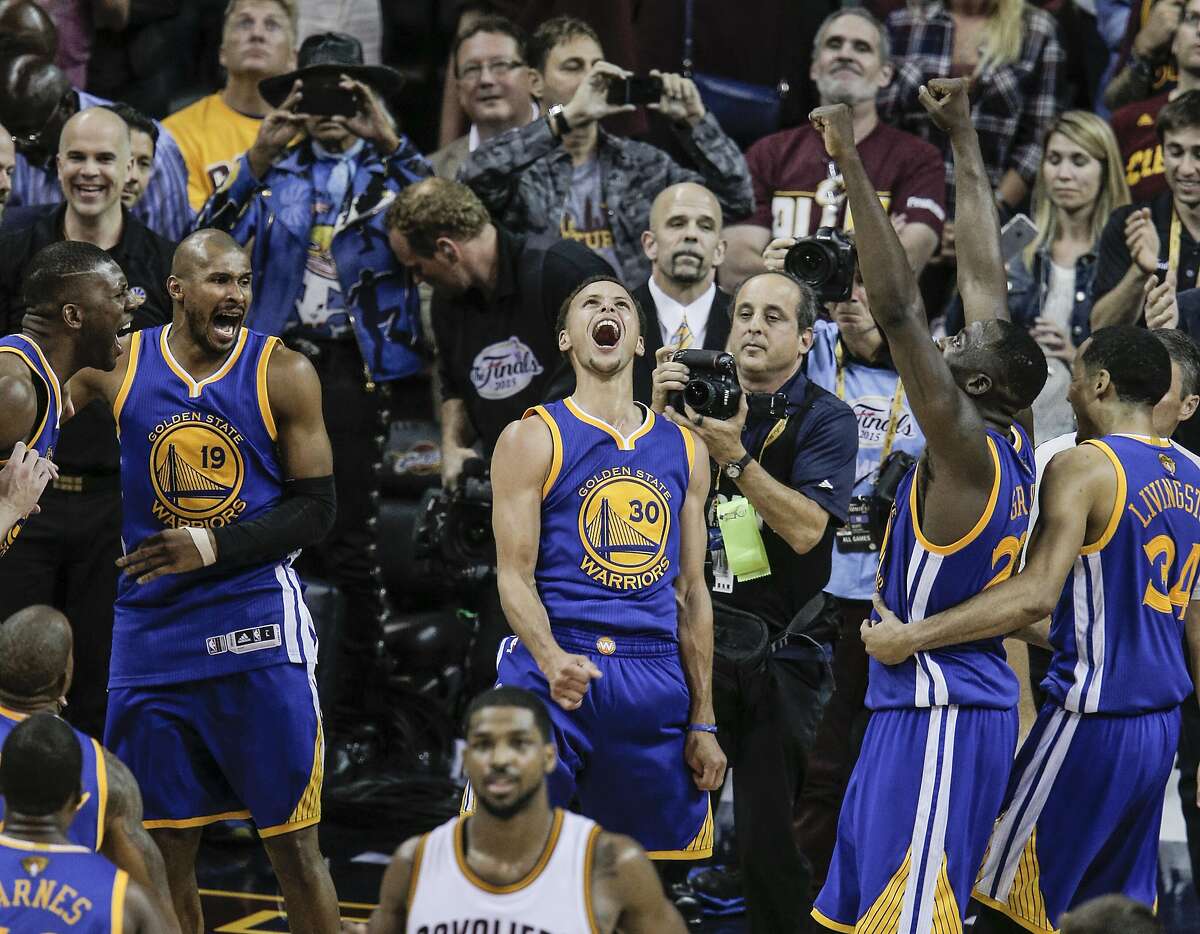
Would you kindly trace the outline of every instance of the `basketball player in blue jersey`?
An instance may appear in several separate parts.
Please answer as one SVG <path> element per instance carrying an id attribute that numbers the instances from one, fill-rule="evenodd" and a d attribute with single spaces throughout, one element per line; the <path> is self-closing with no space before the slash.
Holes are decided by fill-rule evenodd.
<path id="1" fill-rule="evenodd" d="M 726 761 L 716 741 L 711 695 L 712 615 L 703 573 L 706 532 L 703 511 L 709 483 L 707 450 L 691 433 L 632 401 L 632 362 L 643 351 L 641 310 L 627 289 L 612 277 L 586 280 L 563 304 L 557 324 L 559 348 L 567 355 L 576 374 L 576 391 L 564 401 L 537 407 L 502 432 L 492 463 L 499 591 L 515 636 L 502 642 L 498 657 L 498 683 L 529 689 L 546 701 L 552 716 L 559 760 L 548 780 L 552 806 L 567 806 L 577 797 L 582 813 L 614 832 L 633 836 L 653 859 L 700 859 L 712 854 L 712 820 L 708 793 L 721 785 Z"/>
<path id="2" fill-rule="evenodd" d="M 315 680 L 316 633 L 291 562 L 294 551 L 324 536 L 335 516 L 331 451 L 322 416 L 319 381 L 309 361 L 273 339 L 241 327 L 250 299 L 250 264 L 241 247 L 222 231 L 202 230 L 185 239 L 176 252 L 167 286 L 174 304 L 171 324 L 127 337 L 125 364 L 110 373 L 84 369 L 71 384 L 82 401 L 98 395 L 112 405 L 121 444 L 124 555 L 115 612 L 106 744 L 129 766 L 145 794 L 145 822 L 163 854 L 176 912 L 186 934 L 202 930 L 194 863 L 203 825 L 231 818 L 251 818 L 258 827 L 287 903 L 292 932 L 331 934 L 339 928 L 335 891 L 317 844 L 324 749 Z"/>
<path id="3" fill-rule="evenodd" d="M 32 259 L 23 281 L 23 303 L 28 308 L 19 333 L 0 337 L 0 463 L 4 463 L 18 441 L 47 459 L 52 458 L 61 423 L 71 416 L 61 389 L 78 370 L 90 366 L 106 372 L 113 370 L 122 351 L 116 336 L 139 302 L 130 292 L 125 275 L 106 252 L 83 241 L 65 241 L 42 248 Z M 23 525 L 23 517 L 16 519 L 0 540 L 0 557 L 8 550 Z"/>
<path id="4" fill-rule="evenodd" d="M 1047 634 L 1053 655 L 1043 687 L 1049 697 L 1020 752 L 974 893 L 976 898 L 1032 932 L 1057 931 L 1064 911 L 1102 894 L 1121 893 L 1151 906 L 1155 902 L 1158 842 L 1164 793 L 1177 748 L 1181 702 L 1193 689 L 1184 652 L 1200 663 L 1200 601 L 1196 586 L 1200 560 L 1200 466 L 1195 455 L 1156 435 L 1153 411 L 1171 382 L 1170 358 L 1160 341 L 1140 327 L 1114 327 L 1097 330 L 1077 351 L 1068 395 L 1077 418 L 1079 445 L 1054 455 L 1043 476 L 1039 498 L 1039 516 L 1021 572 L 984 593 L 909 626 L 882 609 L 883 622 L 863 631 L 868 651 L 886 663 L 964 639 L 989 639 L 1020 631 L 1036 642 Z"/>
<path id="5" fill-rule="evenodd" d="M 917 464 L 900 483 L 881 554 L 877 582 L 909 623 L 963 600 L 1013 572 L 1027 526 L 1030 489 L 1034 480 L 1032 442 L 1017 418 L 1036 398 L 1048 374 L 1043 353 L 1026 331 L 1007 320 L 1006 293 L 993 197 L 972 124 L 964 81 L 935 79 L 919 94 L 934 123 L 950 135 L 956 165 L 958 284 L 966 310 L 967 328 L 939 345 L 931 341 L 925 310 L 905 254 L 857 155 L 849 109 L 844 105 L 818 108 L 810 117 L 845 182 L 871 314 L 884 334 L 927 445 Z M 999 640 L 962 640 L 891 667 L 871 662 L 866 703 L 873 712 L 842 806 L 833 861 L 813 911 L 814 919 L 833 930 L 912 934 L 960 930 L 974 879 L 1003 796 L 1001 781 L 1009 773 L 1016 742 L 1018 685 Z"/>
<path id="6" fill-rule="evenodd" d="M 22 934 L 67 930 L 81 934 L 152 934 L 169 929 L 142 886 L 102 856 L 71 842 L 65 832 L 77 811 L 83 793 L 79 778 L 83 764 L 79 741 L 69 725 L 49 713 L 31 715 L 12 730 L 0 751 L 0 790 L 8 803 L 4 828 L 0 836 L 0 931 Z"/>

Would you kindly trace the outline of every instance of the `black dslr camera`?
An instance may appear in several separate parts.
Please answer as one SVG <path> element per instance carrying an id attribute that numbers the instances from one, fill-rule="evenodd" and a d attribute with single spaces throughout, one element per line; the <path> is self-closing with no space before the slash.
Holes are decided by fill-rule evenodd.
<path id="1" fill-rule="evenodd" d="M 839 302 L 847 300 L 851 295 L 857 258 L 856 247 L 852 241 L 837 229 L 830 227 L 821 227 L 810 237 L 799 239 L 786 253 L 784 262 L 786 271 L 813 288 L 819 300 L 826 302 Z"/>
<path id="2" fill-rule="evenodd" d="M 494 574 L 496 558 L 492 522 L 492 490 L 487 462 L 477 457 L 466 461 L 457 487 L 453 490 L 440 489 L 431 495 L 414 528 L 414 557 L 429 562 L 433 571 L 460 585 L 478 584 Z"/>
<path id="3" fill-rule="evenodd" d="M 737 376 L 734 356 L 724 351 L 701 350 L 677 350 L 670 360 L 684 364 L 689 369 L 689 378 L 682 391 L 673 393 L 668 399 L 668 404 L 681 414 L 685 413 L 684 402 L 701 415 L 726 421 L 737 413 L 742 392 Z M 753 415 L 774 418 L 786 417 L 787 396 L 781 393 L 749 393 L 746 398 L 749 411 Z"/>

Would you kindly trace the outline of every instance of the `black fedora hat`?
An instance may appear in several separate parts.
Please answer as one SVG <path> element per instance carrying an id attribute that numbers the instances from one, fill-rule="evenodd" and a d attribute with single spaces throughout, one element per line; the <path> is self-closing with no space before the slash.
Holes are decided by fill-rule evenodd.
<path id="1" fill-rule="evenodd" d="M 273 107 L 278 107 L 287 97 L 295 81 L 327 76 L 334 80 L 343 73 L 370 86 L 385 100 L 393 99 L 403 84 L 403 78 L 399 72 L 387 66 L 369 66 L 363 64 L 362 44 L 354 37 L 343 33 L 328 32 L 309 36 L 303 41 L 298 54 L 298 69 L 288 73 L 268 78 L 259 82 L 259 90 L 265 100 Z"/>

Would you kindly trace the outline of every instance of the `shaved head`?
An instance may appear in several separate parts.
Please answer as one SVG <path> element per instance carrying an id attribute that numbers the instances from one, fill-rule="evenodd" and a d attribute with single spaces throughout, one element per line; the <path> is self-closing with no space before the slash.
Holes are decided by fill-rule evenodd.
<path id="1" fill-rule="evenodd" d="M 28 53 L 52 59 L 56 56 L 58 44 L 58 34 L 52 19 L 39 5 L 29 0 L 0 0 L 0 55 L 6 58 L 19 54 Z"/>
<path id="2" fill-rule="evenodd" d="M 105 251 L 88 242 L 64 240 L 48 245 L 36 253 L 27 266 L 22 288 L 23 301 L 27 314 L 50 318 L 58 316 L 62 305 L 80 301 L 81 290 L 90 276 L 105 270 L 119 269 L 116 263 Z"/>
<path id="3" fill-rule="evenodd" d="M 35 132 L 42 128 L 63 95 L 72 88 L 65 74 L 48 59 L 30 54 L 23 54 L 3 61 L 0 65 L 0 119 L 15 136 Z M 50 142 L 51 150 L 57 147 L 57 134 Z"/>
<path id="4" fill-rule="evenodd" d="M 56 697 L 69 667 L 73 641 L 69 622 L 62 613 L 49 606 L 34 605 L 13 614 L 0 627 L 0 690 L 9 695 L 22 698 Z"/>
<path id="5" fill-rule="evenodd" d="M 227 251 L 243 252 L 244 248 L 226 232 L 211 228 L 204 228 L 191 234 L 180 243 L 173 256 L 171 271 L 171 275 L 180 279 L 192 278 L 198 269 L 202 269 L 208 265 L 212 257 Z"/>
<path id="6" fill-rule="evenodd" d="M 702 205 L 713 214 L 719 230 L 723 222 L 722 210 L 716 197 L 704 186 L 690 182 L 683 182 L 668 187 L 662 190 L 654 200 L 650 214 L 650 229 L 655 230 L 661 225 L 673 206 L 679 203 Z"/>
<path id="7" fill-rule="evenodd" d="M 120 116 L 104 107 L 93 107 L 81 111 L 70 117 L 63 126 L 59 143 L 59 153 L 65 155 L 76 142 L 82 139 L 93 140 L 110 145 L 123 162 L 130 158 L 130 142 L 129 127 Z"/>

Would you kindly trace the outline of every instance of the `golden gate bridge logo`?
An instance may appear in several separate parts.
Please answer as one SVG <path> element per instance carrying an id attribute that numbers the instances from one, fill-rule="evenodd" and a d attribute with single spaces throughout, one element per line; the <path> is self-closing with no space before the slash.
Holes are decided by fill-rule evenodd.
<path id="1" fill-rule="evenodd" d="M 579 515 L 580 538 L 586 552 L 595 561 L 611 571 L 631 574 L 649 568 L 661 559 L 665 551 L 671 519 L 668 504 L 660 492 L 651 485 L 636 477 L 622 475 L 602 481 L 590 490 L 581 507 Z"/>
<path id="2" fill-rule="evenodd" d="M 235 443 L 226 435 L 204 422 L 187 421 L 167 430 L 157 438 L 151 450 L 150 462 L 152 485 L 160 506 L 180 519 L 201 520 L 218 515 L 236 501 L 244 478 L 242 458 Z"/>

